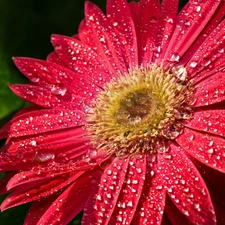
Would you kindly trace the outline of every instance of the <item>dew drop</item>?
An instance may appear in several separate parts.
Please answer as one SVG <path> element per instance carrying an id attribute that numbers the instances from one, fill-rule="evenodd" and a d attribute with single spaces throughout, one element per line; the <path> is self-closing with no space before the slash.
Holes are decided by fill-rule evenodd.
<path id="1" fill-rule="evenodd" d="M 40 78 L 38 77 L 33 77 L 32 76 L 31 81 L 35 83 L 39 82 Z"/>
<path id="2" fill-rule="evenodd" d="M 67 90 L 67 89 L 64 85 L 60 84 L 55 84 L 57 85 L 52 85 L 51 90 L 52 93 L 56 95 L 59 95 L 64 96 Z"/>
<path id="3" fill-rule="evenodd" d="M 37 142 L 34 140 L 33 139 L 30 143 L 30 145 L 35 146 L 36 146 Z"/>
<path id="4" fill-rule="evenodd" d="M 213 154 L 214 153 L 214 149 L 212 148 L 211 148 L 206 151 L 210 154 Z"/>
<path id="5" fill-rule="evenodd" d="M 152 24 L 156 24 L 158 22 L 157 19 L 158 18 L 152 17 L 150 19 L 150 23 Z"/>
<path id="6" fill-rule="evenodd" d="M 201 10 L 201 6 L 197 6 L 196 8 L 196 12 L 200 12 Z"/>
<path id="7" fill-rule="evenodd" d="M 40 162 L 45 162 L 51 160 L 55 158 L 55 154 L 53 153 L 48 152 L 50 153 L 46 153 L 36 152 L 34 156 L 34 160 Z"/>
<path id="8" fill-rule="evenodd" d="M 190 64 L 191 69 L 192 68 L 195 68 L 196 67 L 198 63 L 194 61 L 193 60 Z"/>
<path id="9" fill-rule="evenodd" d="M 113 25 L 114 27 L 118 26 L 118 22 L 114 22 Z"/>
<path id="10" fill-rule="evenodd" d="M 136 170 L 138 174 L 142 173 L 142 169 L 141 168 L 137 168 Z"/>
<path id="11" fill-rule="evenodd" d="M 202 65 L 206 67 L 209 65 L 210 65 L 211 61 L 212 60 L 206 58 L 204 59 L 203 60 Z"/>
<path id="12" fill-rule="evenodd" d="M 176 78 L 177 77 L 179 80 L 184 81 L 186 80 L 188 75 L 187 72 L 186 68 L 185 68 L 181 66 L 179 67 L 174 67 L 172 70 L 172 71 Z"/>
<path id="13" fill-rule="evenodd" d="M 175 52 L 174 55 L 173 53 L 170 59 L 170 61 L 175 62 L 179 62 L 180 60 L 180 55 L 176 54 Z"/>
<path id="14" fill-rule="evenodd" d="M 163 188 L 163 186 L 161 185 L 159 185 L 157 186 L 156 187 L 157 190 L 162 190 Z"/>

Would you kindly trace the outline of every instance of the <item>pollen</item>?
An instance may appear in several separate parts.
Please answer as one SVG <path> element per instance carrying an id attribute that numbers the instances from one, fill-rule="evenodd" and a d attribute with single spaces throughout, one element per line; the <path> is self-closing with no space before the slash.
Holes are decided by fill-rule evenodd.
<path id="1" fill-rule="evenodd" d="M 93 106 L 87 115 L 87 120 L 86 128 L 90 136 L 92 144 L 98 149 L 103 149 L 110 153 L 114 152 L 117 155 L 121 155 L 132 154 L 136 152 L 143 152 L 150 151 L 154 153 L 160 151 L 165 151 L 168 142 L 172 140 L 182 133 L 182 120 L 191 118 L 192 113 L 191 104 L 193 104 L 194 94 L 194 90 L 188 77 L 186 69 L 180 66 L 165 71 L 161 66 L 152 65 L 145 68 L 138 68 L 134 69 L 105 85 L 104 89 L 93 102 Z"/>

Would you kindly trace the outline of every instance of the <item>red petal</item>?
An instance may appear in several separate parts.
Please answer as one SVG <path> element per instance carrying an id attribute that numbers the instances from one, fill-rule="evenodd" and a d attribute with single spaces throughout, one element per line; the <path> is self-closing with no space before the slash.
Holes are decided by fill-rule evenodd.
<path id="1" fill-rule="evenodd" d="M 192 160 L 195 164 L 197 168 L 201 174 L 204 180 L 205 181 L 210 192 L 211 197 L 220 204 L 224 207 L 225 207 L 225 194 L 224 190 L 225 184 L 225 173 L 222 173 L 207 166 L 194 159 L 192 159 Z"/>
<path id="2" fill-rule="evenodd" d="M 50 53 L 47 57 L 46 61 L 56 63 L 57 64 L 65 67 L 66 66 L 57 54 L 56 52 L 51 52 L 53 53 Z"/>
<path id="3" fill-rule="evenodd" d="M 131 14 L 133 20 L 135 25 L 137 24 L 138 17 L 138 13 L 137 10 L 139 6 L 138 7 L 139 3 L 140 2 L 131 1 L 130 3 L 129 1 L 129 6 Z"/>
<path id="4" fill-rule="evenodd" d="M 171 222 L 172 225 L 192 225 L 194 224 L 190 222 L 184 214 L 182 214 L 169 197 L 168 199 L 167 197 L 166 201 L 166 205 L 165 210 L 166 214 Z"/>
<path id="5" fill-rule="evenodd" d="M 175 27 L 175 23 L 178 10 L 179 1 L 177 0 L 163 0 L 161 8 L 161 17 L 159 23 L 160 31 L 159 29 L 159 34 L 157 34 L 156 43 L 157 41 L 157 46 L 160 46 L 158 54 L 159 56 L 159 61 L 163 59 L 164 55 L 169 44 Z M 156 55 L 157 57 L 157 52 Z"/>
<path id="6" fill-rule="evenodd" d="M 121 191 L 122 185 L 123 185 L 129 161 L 127 159 L 119 158 L 115 158 L 111 164 L 105 169 L 103 174 L 101 178 L 99 186 L 93 191 L 85 207 L 84 212 L 84 216 L 81 224 L 90 224 L 94 223 L 100 219 L 102 225 L 107 225 L 109 221 L 117 202 L 117 200 Z"/>
<path id="7" fill-rule="evenodd" d="M 153 224 L 156 225 L 161 225 L 164 210 L 166 195 L 166 191 L 164 188 L 164 168 L 160 166 L 163 164 L 159 161 L 156 161 L 157 159 L 155 155 L 147 157 L 147 166 L 146 181 L 144 185 L 142 194 L 139 203 L 139 205 L 136 211 L 133 221 L 132 221 L 134 225 L 138 225 L 142 224 L 149 225 Z"/>
<path id="8" fill-rule="evenodd" d="M 159 0 L 152 0 L 148 1 L 144 0 L 141 0 L 138 5 L 137 14 L 136 28 L 137 32 L 138 44 L 139 64 L 145 64 L 143 65 L 149 64 L 152 60 L 154 50 L 155 51 L 157 51 L 156 40 L 156 35 L 158 32 L 158 27 L 159 27 L 158 23 L 160 15 L 160 4 Z"/>
<path id="9" fill-rule="evenodd" d="M 48 178 L 42 180 L 41 178 L 40 180 L 33 182 L 27 183 L 27 185 L 20 185 L 2 202 L 1 206 L 1 210 L 5 210 L 28 202 L 35 201 L 39 199 L 43 198 L 61 190 L 81 176 L 83 172 L 79 172 L 74 175 L 70 174 L 65 177 L 62 176 L 57 178 L 48 177 Z"/>
<path id="10" fill-rule="evenodd" d="M 107 67 L 105 63 L 96 52 L 95 52 L 89 47 L 84 44 L 78 40 L 69 37 L 57 35 L 53 35 L 51 39 L 56 51 L 58 55 L 65 64 L 70 68 L 81 76 L 93 83 L 99 86 L 104 86 L 105 83 L 111 80 L 114 75 Z"/>
<path id="11" fill-rule="evenodd" d="M 223 55 L 224 57 L 225 49 L 225 42 L 224 38 L 225 34 L 224 25 L 225 27 L 225 21 L 223 21 L 216 27 L 210 35 L 208 35 L 207 39 L 198 49 L 187 65 L 187 70 L 189 74 L 193 77 L 194 82 L 197 82 L 208 76 L 217 72 L 219 66 L 221 69 L 221 64 L 224 64 L 225 61 Z"/>
<path id="12" fill-rule="evenodd" d="M 128 69 L 129 67 L 133 68 L 138 65 L 138 57 L 137 42 L 135 28 L 132 18 L 131 12 L 130 11 L 129 6 L 126 0 L 108 0 L 106 5 L 107 17 L 111 20 L 115 30 L 116 34 L 116 38 L 118 39 L 118 43 L 121 43 L 122 46 L 119 48 L 123 49 L 123 52 L 127 67 Z"/>
<path id="13" fill-rule="evenodd" d="M 54 194 L 50 196 L 49 197 L 38 200 L 33 203 L 27 215 L 25 220 L 24 225 L 32 225 L 37 224 L 40 219 L 42 216 L 46 211 L 52 204 L 58 196 L 58 194 Z"/>
<path id="14" fill-rule="evenodd" d="M 137 205 L 138 207 L 139 200 L 142 194 L 142 191 L 144 184 L 146 172 L 146 155 L 133 155 L 129 160 L 129 164 L 124 183 L 118 199 L 117 202 L 117 206 L 114 211 L 112 217 L 110 221 L 111 224 L 131 224 L 131 222 L 136 211 Z"/>
<path id="15" fill-rule="evenodd" d="M 77 109 L 82 110 L 86 104 L 87 106 L 89 101 L 90 100 L 85 100 L 85 99 L 79 96 L 69 93 L 64 86 L 52 85 L 47 88 L 48 87 L 42 87 L 34 85 L 31 85 L 20 84 L 16 85 L 10 85 L 11 90 L 17 95 L 24 99 L 25 100 L 35 104 L 46 108 L 63 109 L 72 109 L 70 110 Z M 90 97 L 91 93 L 87 92 L 87 97 L 91 98 Z"/>
<path id="16" fill-rule="evenodd" d="M 167 192 L 169 196 L 178 209 L 191 221 L 195 224 L 209 225 L 216 225 L 216 220 L 213 206 L 206 186 L 201 176 L 198 171 L 194 165 L 184 153 L 179 148 L 174 145 L 170 145 L 171 149 L 170 153 L 171 157 L 169 160 L 162 155 L 160 158 L 164 161 L 163 169 L 164 169 L 166 176 L 165 178 L 167 186 Z"/>
<path id="17" fill-rule="evenodd" d="M 94 174 L 87 174 L 78 179 L 78 180 L 71 185 L 61 194 L 58 197 L 50 206 L 41 217 L 42 218 L 38 221 L 37 225 L 47 225 L 51 224 L 54 225 L 63 224 L 67 224 L 83 209 L 90 192 L 92 183 L 96 182 L 95 179 L 96 174 L 92 173 Z"/>
<path id="18" fill-rule="evenodd" d="M 190 128 L 195 129 L 201 131 L 205 131 L 205 132 L 223 136 L 224 138 L 225 134 L 225 110 L 202 110 L 194 113 L 193 118 L 192 116 L 191 120 L 187 120 L 186 124 L 184 125 Z"/>
<path id="19" fill-rule="evenodd" d="M 213 15 L 220 3 L 220 0 L 209 0 L 207 1 L 203 0 L 199 0 L 198 3 L 193 1 L 189 1 L 185 7 L 181 11 L 177 18 L 177 24 L 166 53 L 165 58 L 173 62 L 175 61 L 179 61 L 180 57 L 185 53 L 194 41 L 198 36 L 209 21 Z"/>
<path id="20" fill-rule="evenodd" d="M 113 26 L 108 19 L 97 6 L 90 2 L 86 2 L 85 7 L 85 25 L 82 25 L 82 29 L 80 29 L 79 33 L 79 37 L 81 41 L 89 46 L 97 52 L 101 57 L 104 61 L 108 68 L 116 74 L 127 72 L 126 63 L 124 56 L 123 47 L 119 41 L 117 35 L 114 30 Z"/>
<path id="21" fill-rule="evenodd" d="M 72 127 L 77 127 L 83 125 L 84 123 L 83 113 L 79 111 L 52 110 L 37 110 L 39 111 L 34 111 L 26 113 L 11 120 L 11 121 L 1 128 L 0 133 L 1 137 L 15 137 L 31 135 L 36 134 L 43 133 L 56 130 L 66 129 Z"/>
<path id="22" fill-rule="evenodd" d="M 212 17 L 207 25 L 207 26 L 204 27 L 202 32 L 201 33 L 190 47 L 181 60 L 180 63 L 182 65 L 186 64 L 190 59 L 199 47 L 200 46 L 204 43 L 205 44 L 208 42 L 206 41 L 211 33 L 222 19 L 225 13 L 225 3 L 223 0 L 218 7 L 216 11 L 212 16 Z M 195 64 L 196 63 L 192 64 L 195 65 Z"/>
<path id="23" fill-rule="evenodd" d="M 183 132 L 176 140 L 178 144 L 192 156 L 196 159 L 205 164 L 213 168 L 222 172 L 225 172 L 225 139 L 219 137 L 204 133 L 202 133 L 186 128 L 185 128 Z"/>
<path id="24" fill-rule="evenodd" d="M 13 58 L 16 65 L 24 75 L 25 75 L 34 83 L 38 85 L 42 86 L 50 87 L 51 90 L 53 90 L 53 86 L 60 86 L 65 87 L 68 91 L 72 93 L 83 97 L 92 99 L 94 95 L 98 93 L 99 89 L 91 84 L 86 80 L 82 77 L 70 70 L 57 64 L 45 61 L 35 59 L 27 58 Z M 93 95 L 86 95 L 90 93 Z"/>
<path id="25" fill-rule="evenodd" d="M 196 86 L 195 97 L 196 95 L 197 100 L 195 104 L 195 106 L 202 106 L 209 105 L 220 102 L 224 100 L 225 100 L 225 77 L 224 73 L 219 72 L 214 75 L 215 76 L 210 76 L 210 77 L 204 80 L 197 85 Z"/>

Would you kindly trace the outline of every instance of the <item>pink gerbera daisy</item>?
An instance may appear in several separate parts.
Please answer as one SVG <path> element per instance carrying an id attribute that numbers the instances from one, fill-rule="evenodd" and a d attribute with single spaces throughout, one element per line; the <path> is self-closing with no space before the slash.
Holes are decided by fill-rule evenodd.
<path id="1" fill-rule="evenodd" d="M 82 225 L 128 224 L 137 225 L 179 225 L 184 224 L 207 225 L 224 224 L 225 186 L 224 182 L 225 164 L 225 111 L 222 103 L 225 99 L 225 37 L 225 2 L 221 0 L 190 0 L 177 16 L 178 0 L 143 0 L 129 3 L 125 0 L 107 0 L 106 15 L 96 6 L 88 1 L 85 5 L 85 19 L 81 22 L 78 34 L 72 37 L 53 35 L 52 40 L 55 51 L 49 55 L 46 61 L 28 58 L 15 58 L 14 62 L 23 74 L 31 80 L 30 84 L 10 85 L 15 94 L 35 105 L 21 111 L 7 124 L 0 131 L 0 136 L 7 139 L 5 146 L 1 149 L 0 160 L 0 171 L 7 172 L 1 183 L 1 191 L 12 192 L 1 205 L 2 210 L 29 202 L 33 203 L 25 221 L 25 225 L 65 225 L 84 209 Z"/>

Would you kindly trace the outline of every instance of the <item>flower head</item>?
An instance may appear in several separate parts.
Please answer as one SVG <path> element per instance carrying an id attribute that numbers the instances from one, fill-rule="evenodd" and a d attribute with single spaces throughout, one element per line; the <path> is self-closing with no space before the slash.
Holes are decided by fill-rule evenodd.
<path id="1" fill-rule="evenodd" d="M 125 0 L 107 0 L 106 16 L 97 6 L 87 1 L 85 5 L 85 18 L 80 24 L 78 35 L 71 37 L 52 35 L 52 41 L 55 51 L 49 55 L 46 61 L 28 58 L 15 58 L 14 62 L 23 74 L 29 78 L 32 83 L 25 85 L 11 85 L 10 87 L 16 94 L 35 105 L 21 111 L 7 124 L 0 131 L 0 136 L 8 139 L 0 154 L 0 171 L 8 172 L 2 181 L 2 188 L 11 193 L 0 206 L 2 210 L 29 202 L 33 203 L 25 221 L 25 225 L 34 224 L 68 224 L 80 211 L 84 210 L 82 222 L 84 225 L 95 224 L 138 224 L 187 224 L 216 225 L 224 222 L 224 212 L 225 196 L 221 189 L 224 185 L 225 163 L 225 127 L 225 113 L 223 106 L 225 87 L 224 65 L 225 31 L 225 2 L 221 0 L 190 0 L 177 16 L 178 0 L 144 0 L 129 3 Z"/>

